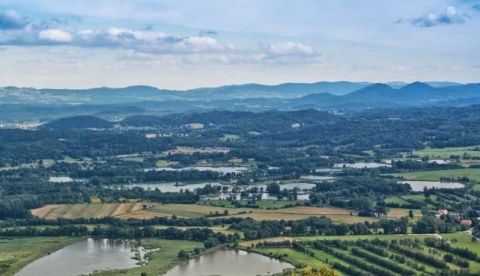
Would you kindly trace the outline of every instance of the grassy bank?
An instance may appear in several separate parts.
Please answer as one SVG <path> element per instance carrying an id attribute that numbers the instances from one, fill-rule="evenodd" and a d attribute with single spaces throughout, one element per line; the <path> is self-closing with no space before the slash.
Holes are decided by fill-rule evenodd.
<path id="1" fill-rule="evenodd" d="M 54 252 L 66 246 L 84 239 L 84 237 L 78 237 L 74 238 L 66 237 L 27 237 L 23 238 L 0 238 L 0 275 L 12 275 L 28 264 L 44 256 Z"/>

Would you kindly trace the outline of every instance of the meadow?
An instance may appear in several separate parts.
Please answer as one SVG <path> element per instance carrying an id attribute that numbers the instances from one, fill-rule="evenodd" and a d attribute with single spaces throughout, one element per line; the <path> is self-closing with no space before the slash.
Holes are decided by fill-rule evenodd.
<path id="1" fill-rule="evenodd" d="M 458 156 L 462 157 L 464 154 L 468 155 L 472 157 L 480 157 L 480 151 L 478 150 L 479 146 L 457 147 L 434 148 L 428 147 L 422 150 L 417 150 L 412 152 L 413 155 L 417 155 L 421 157 L 427 156 L 431 159 L 450 159 L 450 156 Z"/>
<path id="2" fill-rule="evenodd" d="M 468 168 L 466 169 L 439 170 L 435 171 L 424 171 L 416 172 L 400 173 L 390 174 L 396 177 L 402 177 L 408 180 L 431 181 L 439 181 L 443 177 L 456 178 L 460 178 L 464 176 L 468 177 L 471 180 L 480 181 L 480 168 Z"/>

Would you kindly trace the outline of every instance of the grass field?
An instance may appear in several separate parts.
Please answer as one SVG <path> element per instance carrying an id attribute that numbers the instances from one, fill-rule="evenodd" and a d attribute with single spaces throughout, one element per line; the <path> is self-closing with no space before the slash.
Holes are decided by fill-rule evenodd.
<path id="1" fill-rule="evenodd" d="M 448 170 L 428 171 L 414 172 L 402 173 L 390 174 L 396 177 L 401 176 L 408 180 L 434 181 L 439 181 L 441 177 L 452 177 L 454 178 L 466 176 L 472 180 L 480 181 L 480 169 L 476 168 L 469 169 L 458 169 Z"/>
<path id="2" fill-rule="evenodd" d="M 220 139 L 221 141 L 234 140 L 239 140 L 240 138 L 240 136 L 233 134 L 223 134 L 225 135 L 221 138 Z"/>
<path id="3" fill-rule="evenodd" d="M 114 217 L 125 219 L 131 218 L 146 219 L 157 217 L 171 217 L 174 215 L 181 218 L 197 218 L 216 213 L 223 214 L 226 210 L 228 214 L 221 217 L 250 217 L 256 220 L 297 220 L 307 218 L 311 216 L 325 216 L 332 219 L 336 223 L 353 223 L 378 220 L 377 218 L 357 216 L 357 212 L 339 208 L 302 206 L 287 208 L 273 209 L 243 208 L 233 208 L 188 204 L 167 204 L 163 205 L 158 203 L 104 203 L 102 204 L 82 204 L 60 205 L 47 205 L 41 208 L 31 210 L 33 215 L 48 219 L 65 218 L 79 218 L 84 217 L 89 218 Z M 408 210 L 402 209 L 392 209 L 390 216 L 404 216 L 408 215 Z M 147 208 L 143 208 L 143 204 L 147 205 Z"/>
<path id="4" fill-rule="evenodd" d="M 403 198 L 398 196 L 393 196 L 395 197 L 390 197 L 386 199 L 385 200 L 386 203 L 390 203 L 403 204 L 408 204 L 408 202 L 404 199 Z"/>
<path id="5" fill-rule="evenodd" d="M 466 153 L 467 154 L 471 156 L 473 156 L 480 157 L 480 151 L 474 151 L 475 147 L 476 148 L 480 146 L 469 146 L 467 147 L 448 147 L 440 149 L 428 147 L 422 150 L 417 151 L 413 151 L 413 154 L 421 157 L 425 156 L 429 156 L 430 159 L 449 159 L 451 155 L 462 156 Z"/>
<path id="6" fill-rule="evenodd" d="M 68 245 L 84 239 L 85 238 L 55 237 L 30 237 L 26 238 L 0 238 L 0 275 L 12 275 L 26 265 L 41 257 L 58 250 Z"/>

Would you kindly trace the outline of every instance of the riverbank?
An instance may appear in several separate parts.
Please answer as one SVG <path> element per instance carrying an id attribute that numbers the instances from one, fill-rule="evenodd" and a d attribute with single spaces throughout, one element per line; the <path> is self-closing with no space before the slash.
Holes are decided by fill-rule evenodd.
<path id="1" fill-rule="evenodd" d="M 30 263 L 76 242 L 86 239 L 86 237 L 17 237 L 13 238 L 3 237 L 0 240 L 0 275 L 4 275 L 8 276 L 13 275 Z"/>

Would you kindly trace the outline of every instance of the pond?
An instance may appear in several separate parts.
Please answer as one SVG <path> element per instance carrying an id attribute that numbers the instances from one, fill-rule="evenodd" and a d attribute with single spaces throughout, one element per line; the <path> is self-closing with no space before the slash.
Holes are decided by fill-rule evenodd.
<path id="1" fill-rule="evenodd" d="M 464 186 L 465 185 L 457 182 L 449 182 L 429 181 L 399 181 L 399 183 L 408 183 L 412 187 L 412 191 L 423 191 L 424 187 L 431 188 L 435 187 L 436 188 L 447 188 L 445 189 L 463 188 Z"/>
<path id="2" fill-rule="evenodd" d="M 329 168 L 318 168 L 320 169 L 315 169 L 315 172 L 318 173 L 333 173 L 340 172 L 343 170 L 336 168 L 337 169 Z"/>
<path id="3" fill-rule="evenodd" d="M 49 178 L 49 182 L 54 183 L 61 183 L 71 182 L 75 181 L 71 178 L 67 176 L 61 176 L 57 177 L 51 177 Z"/>
<path id="4" fill-rule="evenodd" d="M 357 163 L 351 163 L 353 164 L 347 163 L 339 163 L 334 165 L 335 168 L 344 168 L 344 167 L 357 169 L 368 168 L 388 167 L 390 167 L 392 166 L 389 164 L 388 164 L 372 162 L 367 163 L 363 162 L 359 162 Z"/>
<path id="5" fill-rule="evenodd" d="M 193 167 L 175 168 L 171 168 L 167 167 L 165 168 L 161 168 L 145 169 L 145 171 L 149 171 L 153 170 L 158 171 L 182 171 L 189 170 L 208 171 L 217 172 L 222 174 L 231 173 L 237 173 L 244 172 L 248 170 L 248 168 L 244 167 Z"/>
<path id="6" fill-rule="evenodd" d="M 287 263 L 255 253 L 250 253 L 242 250 L 220 249 L 196 258 L 175 267 L 167 272 L 164 276 L 197 275 L 229 275 L 233 276 L 240 275 L 266 275 L 280 272 L 286 268 L 294 268 L 291 264 Z"/>
<path id="7" fill-rule="evenodd" d="M 301 179 L 317 181 L 332 181 L 336 178 L 329 176 L 327 176 L 311 175 L 300 176 Z"/>
<path id="8" fill-rule="evenodd" d="M 75 243 L 37 260 L 29 264 L 17 273 L 15 276 L 45 275 L 54 276 L 74 275 L 89 274 L 96 270 L 124 269 L 136 267 L 137 260 L 132 259 L 137 249 L 133 243 L 127 240 L 111 239 L 94 239 L 91 238 Z"/>

